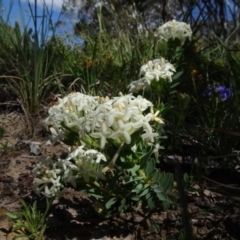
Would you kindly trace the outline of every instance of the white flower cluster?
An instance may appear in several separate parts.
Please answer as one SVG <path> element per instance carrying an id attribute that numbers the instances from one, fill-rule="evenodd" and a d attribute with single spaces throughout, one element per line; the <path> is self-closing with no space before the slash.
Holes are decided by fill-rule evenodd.
<path id="1" fill-rule="evenodd" d="M 173 65 L 163 58 L 159 58 L 161 59 L 157 59 L 150 61 L 142 66 L 140 69 L 140 76 L 144 76 L 138 80 L 134 81 L 128 86 L 130 92 L 137 92 L 141 90 L 149 88 L 152 81 L 154 80 L 158 82 L 160 79 L 164 79 L 169 81 L 170 83 L 172 80 L 172 76 L 176 70 L 175 69 Z"/>
<path id="2" fill-rule="evenodd" d="M 166 40 L 166 41 L 171 38 L 173 39 L 177 38 L 183 41 L 183 42 L 188 38 L 190 41 L 192 36 L 192 31 L 190 25 L 183 22 L 179 22 L 175 20 L 173 20 L 167 22 L 158 28 L 155 33 L 155 36 L 160 38 Z"/>
<path id="3" fill-rule="evenodd" d="M 37 194 L 41 193 L 47 197 L 52 198 L 50 197 L 59 196 L 62 188 L 63 188 L 63 185 L 61 181 L 61 176 L 63 173 L 62 160 L 60 159 L 56 162 L 55 162 L 49 157 L 45 158 L 40 159 L 33 171 L 34 177 L 33 186 L 34 190 Z M 64 167 L 65 166 L 69 163 L 64 163 Z"/>
<path id="4" fill-rule="evenodd" d="M 66 160 L 67 161 L 73 160 L 76 164 L 71 167 L 71 171 L 78 173 L 76 174 L 73 179 L 72 172 L 70 175 L 67 170 L 66 172 L 65 170 L 64 181 L 69 182 L 71 182 L 74 187 L 76 187 L 76 183 L 75 183 L 74 179 L 79 179 L 83 178 L 85 182 L 89 182 L 89 177 L 94 178 L 99 179 L 97 178 L 105 179 L 105 177 L 102 172 L 102 169 L 99 163 L 102 161 L 106 162 L 107 160 L 105 156 L 101 153 L 96 150 L 92 149 L 86 150 L 83 149 L 83 146 L 80 146 L 70 154 Z"/>
<path id="5" fill-rule="evenodd" d="M 55 138 L 63 140 L 66 135 L 65 133 L 71 129 L 80 133 L 88 133 L 91 137 L 100 139 L 100 147 L 103 149 L 108 139 L 113 139 L 118 144 L 124 143 L 131 144 L 131 134 L 141 129 L 145 132 L 141 135 L 144 140 L 154 142 L 154 137 L 159 134 L 153 132 L 152 128 L 149 123 L 152 120 L 156 120 L 152 112 L 146 115 L 142 114 L 146 109 L 154 106 L 151 102 L 139 96 L 136 98 L 130 94 L 125 96 L 115 97 L 111 99 L 107 98 L 94 97 L 78 93 L 73 93 L 59 100 L 58 104 L 49 109 L 49 116 L 45 121 L 46 127 L 51 126 L 50 130 Z"/>
<path id="6" fill-rule="evenodd" d="M 42 194 L 47 197 L 50 198 L 61 195 L 61 189 L 65 186 L 63 185 L 69 183 L 76 187 L 76 180 L 83 180 L 88 183 L 90 177 L 96 179 L 100 178 L 104 179 L 105 178 L 101 170 L 102 170 L 99 163 L 106 160 L 105 156 L 101 153 L 93 149 L 84 150 L 82 145 L 75 150 L 65 159 L 59 159 L 54 161 L 49 157 L 41 159 L 36 165 L 35 169 L 33 170 L 34 178 L 33 184 L 34 190 L 37 194 Z"/>
<path id="7" fill-rule="evenodd" d="M 48 112 L 49 116 L 45 119 L 44 123 L 47 128 L 50 126 L 50 130 L 53 136 L 53 138 L 63 140 L 64 138 L 64 134 L 66 130 L 63 126 L 68 127 L 66 128 L 72 129 L 79 132 L 79 133 L 91 130 L 90 129 L 90 124 L 93 117 L 93 110 L 98 106 L 99 102 L 99 97 L 94 97 L 77 92 L 75 93 L 71 93 L 63 98 L 64 99 L 59 98 L 58 103 L 51 107 L 50 107 Z"/>
<path id="8" fill-rule="evenodd" d="M 144 115 L 143 112 L 150 107 L 152 108 L 153 104 L 149 101 L 139 96 L 136 98 L 130 94 L 123 96 L 115 97 L 99 105 L 94 112 L 95 118 L 92 124 L 92 131 L 90 135 L 95 138 L 100 138 L 100 147 L 104 149 L 107 139 L 112 139 L 119 144 L 124 143 L 131 144 L 131 135 L 142 128 L 144 132 L 141 136 L 145 141 L 154 142 L 154 137 L 158 137 L 158 133 L 153 133 L 153 130 L 149 123 L 153 119 L 155 120 L 153 112 Z"/>

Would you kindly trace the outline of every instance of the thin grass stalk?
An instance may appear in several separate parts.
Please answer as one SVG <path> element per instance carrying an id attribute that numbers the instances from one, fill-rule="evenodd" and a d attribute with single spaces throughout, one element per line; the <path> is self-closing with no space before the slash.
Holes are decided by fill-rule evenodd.
<path id="1" fill-rule="evenodd" d="M 3 20 L 4 22 L 8 23 L 10 22 L 10 15 L 12 11 L 14 2 L 14 0 L 10 0 L 9 3 L 9 12 L 8 10 L 5 20 L 5 22 L 4 19 L 3 15 L 0 17 L 0 21 L 2 24 Z M 4 1 L 0 0 L 0 6 L 2 10 L 3 8 L 2 14 L 4 14 L 5 9 L 4 8 L 3 2 Z"/>
<path id="2" fill-rule="evenodd" d="M 33 9 L 29 0 L 28 1 L 28 5 L 31 19 L 33 20 L 34 28 L 34 40 L 32 43 L 30 34 L 28 31 L 28 24 L 26 25 L 22 13 L 22 21 L 25 25 L 22 33 L 19 23 L 16 23 L 14 28 L 10 31 L 8 30 L 9 26 L 2 24 L 2 29 L 12 48 L 12 53 L 10 54 L 6 52 L 11 66 L 8 72 L 15 72 L 18 78 L 13 78 L 9 75 L 6 79 L 9 83 L 12 89 L 21 100 L 22 103 L 29 112 L 36 112 L 49 87 L 53 85 L 54 75 L 49 73 L 49 67 L 53 59 L 53 55 L 49 56 L 45 43 L 47 35 L 49 29 L 49 25 L 45 25 L 45 21 L 47 21 L 50 13 L 44 0 L 44 7 L 41 18 L 41 30 L 39 31 L 37 27 L 38 23 L 37 6 L 37 2 L 36 0 Z M 18 1 L 21 14 L 23 9 L 20 1 Z M 42 38 L 40 43 L 39 35 Z M 8 49 L 9 45 L 5 47 Z"/>

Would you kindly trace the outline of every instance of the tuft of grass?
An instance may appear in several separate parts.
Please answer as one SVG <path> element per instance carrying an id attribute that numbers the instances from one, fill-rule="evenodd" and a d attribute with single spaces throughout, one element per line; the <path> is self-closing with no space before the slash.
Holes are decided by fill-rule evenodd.
<path id="1" fill-rule="evenodd" d="M 8 141 L 4 141 L 6 142 L 0 142 L 0 154 L 3 155 L 1 154 L 6 154 L 13 155 L 15 152 L 15 148 L 13 146 L 9 146 Z"/>
<path id="2" fill-rule="evenodd" d="M 7 212 L 6 214 L 13 222 L 13 227 L 12 231 L 17 233 L 14 239 L 20 238 L 22 237 L 26 237 L 33 240 L 42 240 L 43 237 L 45 232 L 46 228 L 45 220 L 51 206 L 51 201 L 47 199 L 46 202 L 47 204 L 44 213 L 40 212 L 37 208 L 37 202 L 35 201 L 32 206 L 28 206 L 26 202 L 22 199 L 19 199 L 20 203 L 22 204 L 23 208 L 22 212 L 12 212 L 14 213 Z"/>
<path id="3" fill-rule="evenodd" d="M 1 78 L 3 81 L 7 81 L 12 90 L 17 96 L 22 106 L 30 113 L 36 113 L 43 100 L 47 95 L 49 90 L 56 82 L 56 74 L 52 72 L 51 65 L 53 60 L 53 55 L 49 53 L 45 47 L 48 38 L 49 30 L 54 28 L 49 22 L 51 23 L 51 12 L 44 1 L 42 16 L 37 15 L 37 3 L 36 1 L 33 8 L 29 0 L 28 1 L 30 16 L 34 24 L 34 29 L 29 29 L 27 24 L 24 24 L 24 20 L 23 16 L 21 21 L 24 25 L 23 30 L 20 23 L 16 22 L 14 27 L 10 27 L 7 23 L 7 19 L 5 20 L 1 17 L 0 26 L 0 31 L 1 33 L 0 40 L 2 44 L 1 53 Z M 19 0 L 18 4 L 22 14 L 23 9 Z M 38 21 L 40 17 L 40 28 L 38 28 Z M 11 7 L 8 14 L 9 17 L 11 11 Z"/>

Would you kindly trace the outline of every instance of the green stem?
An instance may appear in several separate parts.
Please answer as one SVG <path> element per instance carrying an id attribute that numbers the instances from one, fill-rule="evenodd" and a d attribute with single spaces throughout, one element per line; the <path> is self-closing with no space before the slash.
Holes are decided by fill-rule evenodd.
<path id="1" fill-rule="evenodd" d="M 94 181 L 93 184 L 94 186 L 98 188 L 102 191 L 106 193 L 111 196 L 115 197 L 117 195 L 109 191 L 100 185 L 98 182 Z"/>
<path id="2" fill-rule="evenodd" d="M 124 198 L 121 194 L 115 194 L 111 192 L 102 186 L 96 181 L 95 182 L 94 180 L 93 185 L 98 188 L 102 191 L 108 194 L 108 195 L 112 197 L 121 198 L 121 199 Z M 92 185 L 90 184 L 89 184 L 90 186 Z"/>
<path id="3" fill-rule="evenodd" d="M 109 164 L 108 167 L 109 169 L 113 169 L 116 161 L 119 156 L 120 153 L 124 145 L 124 143 L 122 143 L 115 154 L 113 158 Z"/>

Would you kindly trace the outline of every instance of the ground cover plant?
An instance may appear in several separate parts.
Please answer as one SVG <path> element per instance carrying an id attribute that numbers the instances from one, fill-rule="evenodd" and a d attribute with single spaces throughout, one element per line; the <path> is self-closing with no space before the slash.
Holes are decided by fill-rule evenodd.
<path id="1" fill-rule="evenodd" d="M 11 211 L 6 214 L 12 220 L 13 226 L 4 233 L 14 232 L 12 239 L 23 237 L 30 239 L 59 239 L 51 235 L 51 226 L 48 234 L 48 221 L 54 213 L 53 209 L 69 189 L 73 190 L 72 196 L 82 193 L 89 198 L 91 208 L 99 219 L 115 219 L 124 214 L 130 214 L 134 224 L 148 224 L 152 232 L 147 239 L 215 239 L 220 236 L 213 224 L 205 235 L 195 231 L 194 218 L 197 213 L 189 208 L 189 201 L 202 194 L 212 199 L 217 207 L 206 207 L 209 203 L 202 203 L 203 211 L 198 215 L 214 214 L 218 211 L 228 211 L 226 206 L 217 205 L 220 192 L 222 199 L 239 211 L 239 190 L 239 137 L 240 133 L 239 112 L 239 56 L 236 30 L 226 37 L 213 33 L 207 38 L 200 30 L 207 27 L 203 12 L 192 26 L 186 21 L 171 20 L 161 24 L 155 29 L 134 30 L 137 34 L 122 30 L 121 22 L 116 21 L 112 31 L 107 30 L 103 5 L 96 6 L 97 26 L 78 26 L 76 30 L 84 41 L 83 45 L 67 45 L 62 38 L 54 34 L 50 39 L 39 42 L 36 24 L 33 35 L 26 26 L 23 30 L 17 22 L 12 28 L 2 16 L 1 21 L 0 80 L 3 96 L 1 107 L 7 112 L 21 111 L 23 114 L 29 139 L 22 139 L 18 142 L 29 144 L 32 155 L 38 155 L 38 143 L 34 139 L 38 131 L 35 121 L 40 118 L 41 132 L 48 137 L 52 146 L 62 144 L 62 151 L 59 155 L 54 152 L 35 157 L 31 167 L 30 175 L 24 178 L 23 186 L 31 186 L 26 198 L 20 199 L 21 211 Z M 163 235 L 167 220 L 161 225 L 157 216 L 172 210 L 179 211 L 179 223 L 176 234 Z M 2 141 L 0 147 L 1 158 L 16 155 L 21 146 L 9 146 L 5 138 L 6 134 L 3 115 L 0 124 Z M 225 228 L 222 239 L 237 239 L 238 232 Z M 42 24 L 51 16 L 44 4 Z M 76 235 L 77 239 L 93 239 L 89 233 L 86 237 Z M 228 175 L 227 180 L 222 177 L 211 178 L 215 174 Z M 0 180 L 9 181 L 1 171 Z M 29 4 L 33 20 L 37 17 Z M 131 239 L 141 239 L 144 237 L 136 234 Z M 136 215 L 141 217 L 140 221 L 133 221 Z M 67 238 L 71 234 L 66 232 L 62 239 Z M 187 20 L 191 14 L 187 13 L 183 20 Z M 46 39 L 47 29 L 41 39 Z"/>

